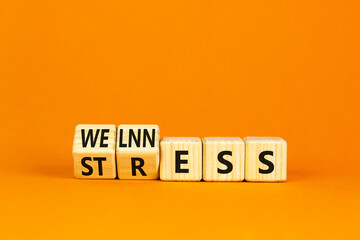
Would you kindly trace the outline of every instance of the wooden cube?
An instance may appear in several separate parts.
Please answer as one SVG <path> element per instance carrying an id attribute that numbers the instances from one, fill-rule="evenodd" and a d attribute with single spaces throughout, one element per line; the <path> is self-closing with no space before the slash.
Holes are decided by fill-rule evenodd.
<path id="1" fill-rule="evenodd" d="M 118 130 L 118 135 L 116 151 L 118 174 L 119 179 L 159 179 L 159 141 L 160 136 L 159 127 L 156 125 L 119 125 Z"/>
<path id="2" fill-rule="evenodd" d="M 160 142 L 161 155 L 160 172 L 160 179 L 166 181 L 200 181 L 202 177 L 202 143 L 200 138 L 194 137 L 164 137 Z"/>
<path id="3" fill-rule="evenodd" d="M 244 141 L 238 137 L 206 137 L 202 139 L 203 143 L 203 179 L 206 181 L 240 181 L 244 180 L 245 147 Z"/>
<path id="4" fill-rule="evenodd" d="M 277 137 L 247 137 L 244 139 L 245 143 L 245 181 L 252 181 L 260 182 L 262 181 L 271 182 L 286 181 L 287 163 L 287 145 L 286 141 L 281 138 Z"/>
<path id="5" fill-rule="evenodd" d="M 116 125 L 91 125 L 81 124 L 76 126 L 73 147 L 74 173 L 76 178 L 103 179 L 112 179 L 116 178 L 115 146 L 116 138 Z"/>

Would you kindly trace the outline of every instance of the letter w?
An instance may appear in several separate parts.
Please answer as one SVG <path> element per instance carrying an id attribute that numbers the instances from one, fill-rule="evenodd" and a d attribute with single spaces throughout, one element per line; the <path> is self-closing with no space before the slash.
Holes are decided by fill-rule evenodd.
<path id="1" fill-rule="evenodd" d="M 91 146 L 91 147 L 95 147 L 95 145 L 97 140 L 98 134 L 99 136 L 100 129 L 97 129 L 96 131 L 95 138 L 93 135 L 93 129 L 89 129 L 88 134 L 85 140 L 85 129 L 81 129 L 82 141 L 82 146 L 85 147 L 86 147 L 89 140 L 90 138 Z"/>

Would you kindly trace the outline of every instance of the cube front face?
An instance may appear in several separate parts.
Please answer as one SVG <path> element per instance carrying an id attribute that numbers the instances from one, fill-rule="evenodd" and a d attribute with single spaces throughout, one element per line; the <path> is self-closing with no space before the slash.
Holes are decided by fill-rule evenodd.
<path id="1" fill-rule="evenodd" d="M 102 125 L 104 124 L 94 125 L 82 124 L 76 126 L 73 147 L 74 174 L 77 178 L 100 179 L 114 179 L 116 176 L 115 147 L 116 137 L 116 125 Z"/>
<path id="2" fill-rule="evenodd" d="M 245 147 L 244 141 L 240 138 L 236 137 L 207 137 L 203 139 L 203 179 L 206 181 L 240 181 L 244 180 Z"/>
<path id="3" fill-rule="evenodd" d="M 245 181 L 251 181 L 262 182 L 260 181 L 271 182 L 286 181 L 287 167 L 287 145 L 286 141 L 281 138 L 269 137 L 247 137 L 244 139 L 245 143 Z"/>
<path id="4" fill-rule="evenodd" d="M 202 143 L 199 138 L 185 137 L 166 137 L 161 140 L 160 144 L 161 152 L 160 175 L 160 179 L 166 181 L 200 181 L 202 177 Z"/>
<path id="5" fill-rule="evenodd" d="M 160 136 L 159 127 L 156 125 L 119 125 L 118 130 L 116 151 L 116 155 L 118 170 L 118 175 L 119 179 L 159 179 L 159 140 Z"/>

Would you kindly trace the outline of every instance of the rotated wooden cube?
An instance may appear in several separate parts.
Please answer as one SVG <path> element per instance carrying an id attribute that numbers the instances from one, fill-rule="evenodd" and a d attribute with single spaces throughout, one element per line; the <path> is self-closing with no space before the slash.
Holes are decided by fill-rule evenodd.
<path id="1" fill-rule="evenodd" d="M 119 179 L 159 179 L 159 140 L 160 136 L 159 127 L 156 125 L 119 125 L 118 129 L 116 153 L 118 172 Z"/>
<path id="2" fill-rule="evenodd" d="M 240 181 L 244 180 L 245 147 L 244 141 L 238 137 L 206 137 L 202 139 L 203 143 L 203 179 L 206 181 Z"/>
<path id="3" fill-rule="evenodd" d="M 76 178 L 103 179 L 114 179 L 116 176 L 115 147 L 116 137 L 116 125 L 93 125 L 81 124 L 76 126 L 75 131 L 73 146 L 74 173 Z"/>
<path id="4" fill-rule="evenodd" d="M 160 179 L 166 181 L 200 181 L 202 177 L 202 143 L 200 138 L 194 137 L 164 137 L 160 142 L 161 155 L 160 168 Z"/>
<path id="5" fill-rule="evenodd" d="M 287 145 L 286 141 L 281 138 L 277 137 L 244 137 L 245 145 L 245 180 L 250 181 L 263 182 L 261 181 L 270 182 L 277 182 L 286 180 L 287 166 Z"/>

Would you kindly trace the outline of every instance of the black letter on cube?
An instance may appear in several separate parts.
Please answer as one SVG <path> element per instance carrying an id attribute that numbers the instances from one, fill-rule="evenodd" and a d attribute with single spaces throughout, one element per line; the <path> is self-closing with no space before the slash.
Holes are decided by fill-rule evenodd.
<path id="1" fill-rule="evenodd" d="M 185 151 L 175 151 L 175 156 L 176 156 L 175 160 L 176 168 L 175 172 L 178 173 L 189 173 L 189 169 L 183 169 L 181 168 L 181 164 L 187 164 L 188 162 L 189 161 L 185 159 L 181 159 L 181 155 L 188 155 L 188 151 L 187 150 Z"/>

